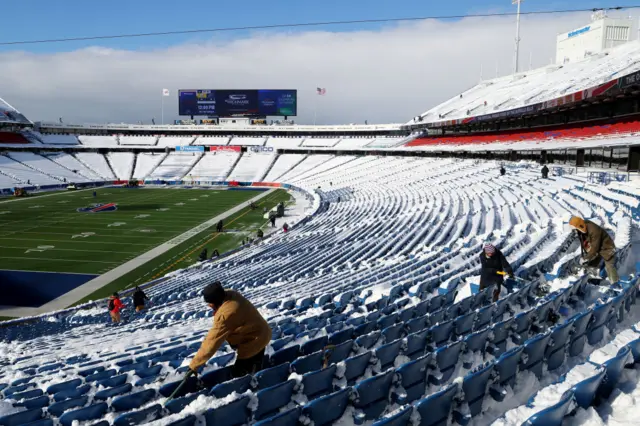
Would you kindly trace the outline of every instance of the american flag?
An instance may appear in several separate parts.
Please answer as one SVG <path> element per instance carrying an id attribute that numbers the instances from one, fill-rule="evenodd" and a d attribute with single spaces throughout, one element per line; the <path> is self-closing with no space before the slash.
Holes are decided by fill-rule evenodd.
<path id="1" fill-rule="evenodd" d="M 320 95 L 325 95 L 326 93 L 326 88 L 319 88 L 318 86 L 317 90 L 317 94 Z"/>

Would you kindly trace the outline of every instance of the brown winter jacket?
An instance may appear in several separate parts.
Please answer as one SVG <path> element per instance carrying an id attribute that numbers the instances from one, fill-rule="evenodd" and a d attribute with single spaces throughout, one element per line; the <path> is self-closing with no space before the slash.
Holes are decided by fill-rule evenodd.
<path id="1" fill-rule="evenodd" d="M 591 221 L 585 220 L 587 230 L 586 234 L 578 232 L 582 246 L 585 252 L 584 256 L 584 260 L 589 262 L 600 256 L 607 261 L 614 257 L 616 249 L 613 241 L 607 232 L 599 226 Z"/>
<path id="2" fill-rule="evenodd" d="M 195 371 L 209 360 L 218 350 L 225 341 L 236 351 L 238 359 L 246 359 L 254 356 L 267 346 L 271 339 L 272 333 L 270 327 L 254 306 L 238 292 L 231 290 L 226 290 L 225 300 L 214 314 L 214 323 L 189 366 L 191 370 Z"/>

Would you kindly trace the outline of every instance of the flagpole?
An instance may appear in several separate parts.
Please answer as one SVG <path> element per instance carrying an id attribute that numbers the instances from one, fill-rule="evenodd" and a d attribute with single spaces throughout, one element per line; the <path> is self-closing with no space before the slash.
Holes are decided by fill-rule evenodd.
<path id="1" fill-rule="evenodd" d="M 163 126 L 164 124 L 164 92 L 164 90 L 162 94 L 161 107 L 161 122 Z"/>
<path id="2" fill-rule="evenodd" d="M 314 103 L 314 126 L 316 125 L 317 113 L 317 99 L 319 95 L 320 94 L 316 93 Z"/>

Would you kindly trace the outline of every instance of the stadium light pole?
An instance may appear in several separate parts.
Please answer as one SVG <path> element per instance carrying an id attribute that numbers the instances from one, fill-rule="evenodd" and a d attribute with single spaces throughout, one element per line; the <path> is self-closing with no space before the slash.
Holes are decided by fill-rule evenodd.
<path id="1" fill-rule="evenodd" d="M 519 65 L 519 55 L 520 33 L 520 20 L 521 4 L 522 0 L 512 0 L 512 4 L 517 4 L 516 25 L 515 51 L 514 66 L 514 74 L 518 73 Z"/>

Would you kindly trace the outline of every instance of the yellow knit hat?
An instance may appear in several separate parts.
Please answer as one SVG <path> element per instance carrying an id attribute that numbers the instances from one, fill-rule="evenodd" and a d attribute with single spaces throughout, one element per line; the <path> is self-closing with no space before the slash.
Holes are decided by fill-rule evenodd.
<path id="1" fill-rule="evenodd" d="M 581 218 L 576 216 L 572 216 L 569 222 L 569 225 L 583 233 L 586 233 L 587 231 L 586 223 L 585 223 L 584 219 Z"/>

